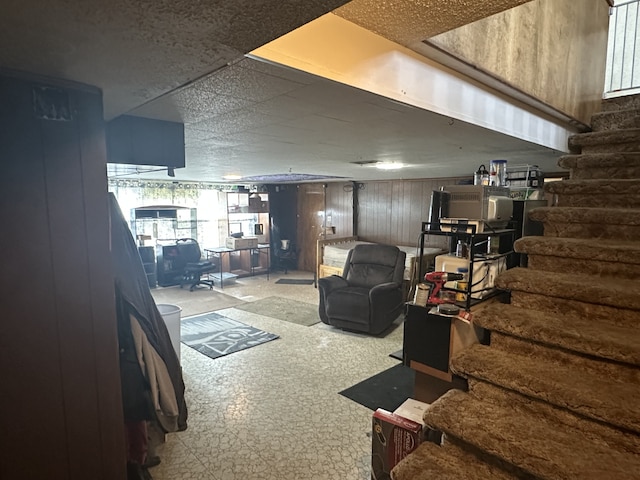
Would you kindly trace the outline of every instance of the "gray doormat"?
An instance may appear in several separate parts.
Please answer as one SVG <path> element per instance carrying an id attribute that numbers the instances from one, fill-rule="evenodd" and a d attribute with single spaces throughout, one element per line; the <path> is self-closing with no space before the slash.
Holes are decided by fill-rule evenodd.
<path id="1" fill-rule="evenodd" d="M 256 328 L 213 312 L 187 318 L 181 320 L 181 342 L 201 353 L 213 359 L 233 353 L 279 338 L 279 336 Z"/>
<path id="2" fill-rule="evenodd" d="M 311 285 L 315 282 L 314 281 L 313 279 L 293 279 L 281 278 L 274 283 L 279 284 L 301 285 Z"/>
<path id="3" fill-rule="evenodd" d="M 282 297 L 266 297 L 266 298 L 236 306 L 234 308 L 245 311 L 258 314 L 304 326 L 310 326 L 320 322 L 318 310 L 318 306 Z"/>

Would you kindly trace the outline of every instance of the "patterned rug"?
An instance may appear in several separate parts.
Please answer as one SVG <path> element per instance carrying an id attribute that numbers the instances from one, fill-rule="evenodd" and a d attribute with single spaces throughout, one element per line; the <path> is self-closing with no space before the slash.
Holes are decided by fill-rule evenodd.
<path id="1" fill-rule="evenodd" d="M 282 297 L 266 297 L 266 298 L 250 302 L 235 306 L 234 308 L 242 310 L 305 326 L 310 326 L 319 323 L 320 321 L 317 305 L 307 303 Z"/>
<path id="2" fill-rule="evenodd" d="M 214 312 L 208 313 L 183 319 L 181 323 L 181 342 L 201 353 L 213 359 L 243 350 L 278 338 L 278 335 L 266 332 Z"/>

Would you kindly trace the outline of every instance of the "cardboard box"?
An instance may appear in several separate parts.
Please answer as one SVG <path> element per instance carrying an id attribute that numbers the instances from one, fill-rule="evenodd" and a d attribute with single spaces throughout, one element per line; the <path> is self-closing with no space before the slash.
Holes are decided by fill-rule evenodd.
<path id="1" fill-rule="evenodd" d="M 227 248 L 236 249 L 254 248 L 258 246 L 258 237 L 243 237 L 239 238 L 231 237 L 227 237 L 225 244 Z"/>
<path id="2" fill-rule="evenodd" d="M 372 447 L 371 476 L 372 480 L 391 480 L 390 473 L 397 463 L 418 447 L 422 440 L 423 425 L 383 409 L 377 409 L 372 418 Z"/>

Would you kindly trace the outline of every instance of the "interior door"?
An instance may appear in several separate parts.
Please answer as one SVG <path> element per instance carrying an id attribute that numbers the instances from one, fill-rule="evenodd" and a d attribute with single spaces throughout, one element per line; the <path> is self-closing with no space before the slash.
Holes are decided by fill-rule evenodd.
<path id="1" fill-rule="evenodd" d="M 323 184 L 303 184 L 298 186 L 298 208 L 297 235 L 299 252 L 298 257 L 298 268 L 303 271 L 316 272 L 316 256 L 317 242 L 323 230 L 325 211 L 325 188 Z"/>

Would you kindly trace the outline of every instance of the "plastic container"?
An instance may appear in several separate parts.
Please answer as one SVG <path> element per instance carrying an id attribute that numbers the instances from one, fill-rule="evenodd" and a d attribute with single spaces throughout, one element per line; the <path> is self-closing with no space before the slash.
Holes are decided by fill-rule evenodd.
<path id="1" fill-rule="evenodd" d="M 428 299 L 431 289 L 430 285 L 423 283 L 417 285 L 414 297 L 414 304 L 425 307 L 428 303 Z"/>
<path id="2" fill-rule="evenodd" d="M 464 277 L 462 280 L 458 280 L 455 287 L 459 290 L 463 290 L 466 292 L 456 292 L 456 301 L 462 301 L 460 302 L 466 301 L 467 297 L 466 291 L 468 287 L 468 268 L 464 267 L 457 268 L 457 273 L 464 275 Z"/>
<path id="3" fill-rule="evenodd" d="M 492 160 L 490 164 L 490 186 L 506 186 L 507 178 L 506 169 L 507 164 L 507 160 Z"/>
<path id="4" fill-rule="evenodd" d="M 164 321 L 170 336 L 171 342 L 179 361 L 180 361 L 180 337 L 181 307 L 171 304 L 158 304 L 157 307 Z"/>
<path id="5" fill-rule="evenodd" d="M 460 240 L 459 239 L 456 248 L 456 256 L 459 257 L 464 258 L 468 258 L 468 245 Z"/>

